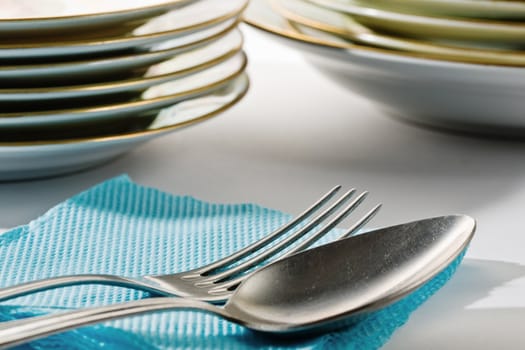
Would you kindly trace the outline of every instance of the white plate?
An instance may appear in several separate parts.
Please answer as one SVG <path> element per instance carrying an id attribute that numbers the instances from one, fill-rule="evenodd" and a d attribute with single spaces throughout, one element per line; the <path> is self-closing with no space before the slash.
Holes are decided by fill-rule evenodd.
<path id="1" fill-rule="evenodd" d="M 0 143 L 0 181 L 31 179 L 35 178 L 60 175 L 85 169 L 108 161 L 122 154 L 147 141 L 170 132 L 192 125 L 210 118 L 232 106 L 243 97 L 248 88 L 248 78 L 244 74 L 227 83 L 221 88 L 205 95 L 164 108 L 158 114 L 153 123 L 143 130 L 135 130 L 114 135 L 100 135 L 92 138 L 66 139 L 50 141 L 17 143 Z"/>
<path id="2" fill-rule="evenodd" d="M 354 21 L 351 17 L 339 12 L 320 7 L 302 0 L 276 0 L 272 2 L 273 9 L 291 22 L 330 33 L 348 40 L 353 43 L 398 51 L 406 51 L 428 58 L 464 62 L 519 66 L 525 66 L 525 54 L 521 51 L 479 49 L 429 43 L 422 40 L 413 40 L 376 33 L 368 28 Z"/>
<path id="3" fill-rule="evenodd" d="M 31 85 L 35 84 L 48 85 L 56 83 L 70 82 L 72 80 L 83 82 L 94 82 L 104 78 L 113 76 L 151 65 L 179 54 L 202 46 L 215 41 L 234 28 L 237 23 L 237 19 L 231 19 L 212 27 L 178 38 L 156 44 L 142 52 L 130 54 L 75 61 L 76 60 L 58 63 L 50 63 L 18 65 L 0 65 L 0 79 L 7 83 L 14 82 L 18 84 Z"/>
<path id="4" fill-rule="evenodd" d="M 329 45 L 324 38 L 305 35 L 294 31 L 280 16 L 273 12 L 267 0 L 252 0 L 245 14 L 246 21 L 268 32 L 303 51 L 310 62 L 339 84 L 372 100 L 391 115 L 418 123 L 448 129 L 487 134 L 522 137 L 525 133 L 525 117 L 522 112 L 525 108 L 525 69 L 519 68 L 449 62 L 418 58 L 355 45 Z M 327 101 L 327 109 L 331 102 Z"/>
<path id="5" fill-rule="evenodd" d="M 334 10 L 344 12 L 350 15 L 357 21 L 373 29 L 410 37 L 416 37 L 424 39 L 447 40 L 459 42 L 463 41 L 467 42 L 471 41 L 486 44 L 493 43 L 499 48 L 502 44 L 513 45 L 522 45 L 525 39 L 525 24 L 518 22 L 512 22 L 466 19 L 447 17 L 435 17 L 390 11 L 374 8 L 369 4 L 362 6 L 351 0 L 306 0 L 319 5 Z"/>
<path id="6" fill-rule="evenodd" d="M 239 74 L 244 70 L 246 63 L 246 58 L 243 52 L 239 52 L 226 60 L 208 69 L 176 80 L 154 85 L 138 95 L 134 100 L 130 101 L 92 105 L 73 109 L 53 110 L 42 110 L 27 112 L 0 113 L 0 127 L 9 130 L 32 129 L 51 126 L 72 129 L 76 124 L 81 125 L 85 124 L 131 117 L 157 110 L 186 99 L 202 95 L 214 89 L 220 88 L 226 81 Z M 17 133 L 12 133 L 16 138 L 21 136 Z"/>
<path id="7" fill-rule="evenodd" d="M 43 101 L 60 100 L 71 98 L 88 98 L 99 96 L 109 97 L 108 95 L 142 91 L 153 86 L 201 71 L 219 63 L 241 50 L 243 41 L 241 33 L 237 30 L 233 30 L 218 40 L 207 45 L 181 54 L 151 66 L 147 70 L 128 79 L 109 81 L 101 83 L 92 84 L 72 85 L 56 87 L 8 89 L 0 88 L 0 103 L 27 102 L 39 103 Z"/>
<path id="8" fill-rule="evenodd" d="M 82 30 L 119 25 L 124 22 L 132 21 L 156 16 L 168 11 L 187 4 L 195 0 L 114 0 L 110 1 L 90 0 L 1 0 L 0 5 L 0 35 L 11 36 L 30 36 L 46 34 L 68 34 Z"/>
<path id="9" fill-rule="evenodd" d="M 510 1 L 500 0 L 496 1 L 490 0 L 359 0 L 358 2 L 362 4 L 368 4 L 378 8 L 395 9 L 409 13 L 418 13 L 433 16 L 438 16 L 445 15 L 472 18 L 499 19 L 521 20 L 525 18 L 525 3 L 518 1 Z"/>
<path id="10" fill-rule="evenodd" d="M 69 56 L 83 57 L 98 53 L 107 53 L 129 49 L 151 46 L 161 42 L 181 37 L 210 27 L 238 16 L 247 4 L 248 0 L 201 0 L 184 7 L 154 18 L 125 35 L 119 34 L 92 40 L 54 41 L 46 41 L 31 39 L 30 41 L 16 40 L 10 43 L 0 43 L 0 59 L 12 61 L 18 59 L 30 59 L 36 62 L 40 59 L 58 58 Z"/>

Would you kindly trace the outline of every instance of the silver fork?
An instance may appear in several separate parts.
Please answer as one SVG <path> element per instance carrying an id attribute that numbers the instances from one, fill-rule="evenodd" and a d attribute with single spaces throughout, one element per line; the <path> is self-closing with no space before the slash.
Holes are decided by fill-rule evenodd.
<path id="1" fill-rule="evenodd" d="M 146 275 L 139 278 L 131 278 L 114 275 L 92 274 L 62 276 L 33 281 L 0 289 L 0 301 L 60 287 L 85 284 L 100 284 L 118 286 L 145 291 L 156 295 L 185 297 L 205 301 L 217 303 L 225 302 L 239 284 L 263 262 L 270 261 L 283 258 L 305 249 L 312 245 L 337 225 L 361 204 L 369 192 L 363 192 L 344 207 L 338 211 L 354 194 L 357 190 L 353 189 L 346 192 L 316 216 L 301 227 L 302 223 L 322 209 L 334 196 L 340 190 L 341 186 L 336 186 L 297 217 L 277 230 L 237 252 L 205 266 L 179 273 L 160 275 Z M 378 204 L 343 233 L 339 239 L 351 236 L 355 233 L 373 218 L 382 205 Z M 278 238 L 295 229 L 297 230 L 277 243 L 273 244 Z M 294 247 L 279 256 L 279 253 L 296 242 Z M 296 241 L 308 235 L 309 237 L 300 242 Z"/>

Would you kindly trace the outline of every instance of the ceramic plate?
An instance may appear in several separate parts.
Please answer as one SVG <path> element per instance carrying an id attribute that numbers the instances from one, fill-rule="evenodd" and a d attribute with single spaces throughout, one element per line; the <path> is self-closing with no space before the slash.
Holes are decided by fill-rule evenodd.
<path id="1" fill-rule="evenodd" d="M 58 175 L 82 170 L 108 161 L 151 139 L 206 120 L 232 106 L 243 97 L 248 88 L 248 77 L 243 74 L 210 93 L 166 107 L 149 119 L 147 125 L 139 128 L 134 125 L 130 125 L 128 130 L 123 130 L 117 134 L 99 134 L 95 136 L 83 138 L 71 138 L 43 141 L 0 143 L 0 181 L 28 179 Z"/>
<path id="2" fill-rule="evenodd" d="M 1 140 L 6 140 L 12 137 L 20 138 L 23 133 L 22 129 L 35 130 L 40 130 L 44 127 L 50 127 L 64 129 L 71 131 L 75 125 L 80 126 L 77 131 L 82 133 L 84 124 L 95 123 L 98 127 L 103 122 L 113 122 L 157 110 L 185 99 L 192 98 L 206 93 L 210 90 L 220 88 L 226 81 L 239 74 L 244 70 L 246 63 L 245 53 L 240 52 L 226 60 L 201 72 L 195 73 L 182 78 L 152 86 L 133 97 L 125 96 L 124 101 L 113 101 L 106 99 L 94 104 L 89 103 L 83 107 L 79 107 L 79 103 L 75 101 L 70 102 L 63 100 L 61 110 L 49 110 L 42 106 L 24 103 L 14 106 L 3 106 L 0 114 Z M 17 109 L 24 107 L 34 109 L 24 112 L 6 112 L 8 108 Z"/>
<path id="3" fill-rule="evenodd" d="M 356 3 L 364 4 L 368 4 L 374 7 L 391 10 L 399 10 L 405 13 L 423 14 L 431 16 L 453 16 L 471 18 L 491 19 L 514 20 L 520 20 L 525 19 L 525 3 L 518 1 L 508 1 L 500 0 L 496 1 L 490 0 L 360 0 Z"/>
<path id="4" fill-rule="evenodd" d="M 424 16 L 384 10 L 373 8 L 370 4 L 361 6 L 351 0 L 306 0 L 321 6 L 330 9 L 347 13 L 352 16 L 355 20 L 368 27 L 376 30 L 406 36 L 426 39 L 480 42 L 484 44 L 493 43 L 499 47 L 503 44 L 514 45 L 521 45 L 525 39 L 525 24 L 484 20 L 463 19 L 453 18 Z"/>
<path id="5" fill-rule="evenodd" d="M 252 0 L 245 14 L 246 21 L 303 52 L 308 60 L 322 72 L 344 87 L 376 102 L 387 114 L 417 123 L 450 130 L 457 130 L 473 133 L 523 137 L 525 133 L 525 118 L 522 112 L 525 108 L 525 69 L 521 68 L 451 62 L 411 57 L 406 54 L 349 44 L 325 33 L 312 31 L 306 34 L 296 31 L 284 18 L 273 11 L 268 0 Z M 329 36 L 335 40 L 328 41 Z"/>
<path id="6" fill-rule="evenodd" d="M 145 71 L 139 71 L 129 78 L 93 84 L 73 85 L 54 87 L 8 89 L 0 88 L 0 103 L 30 102 L 34 105 L 38 103 L 47 102 L 53 100 L 61 104 L 66 99 L 74 99 L 100 97 L 107 99 L 116 94 L 133 93 L 143 91 L 155 85 L 180 78 L 209 68 L 221 62 L 242 49 L 242 35 L 238 30 L 234 30 L 218 40 L 207 45 L 181 54 L 151 66 Z"/>
<path id="7" fill-rule="evenodd" d="M 138 20 L 157 16 L 170 10 L 186 5 L 195 0 L 114 0 L 110 1 L 90 0 L 2 0 L 0 4 L 0 35 L 4 36 L 18 36 L 18 37 L 50 34 L 58 34 L 67 35 L 73 32 L 104 27 L 117 26 L 125 22 Z"/>
<path id="8" fill-rule="evenodd" d="M 172 57 L 178 54 L 201 47 L 219 39 L 237 25 L 237 19 L 231 19 L 212 27 L 178 38 L 156 44 L 142 52 L 84 60 L 72 60 L 65 62 L 36 64 L 0 65 L 0 78 L 6 84 L 13 84 L 21 87 L 46 86 L 69 83 L 73 80 L 79 83 L 99 82 L 112 77 L 119 76 L 132 70 L 141 69 Z"/>
<path id="9" fill-rule="evenodd" d="M 275 0 L 272 4 L 275 10 L 291 22 L 324 31 L 347 39 L 351 42 L 376 47 L 422 54 L 429 58 L 466 62 L 491 64 L 521 66 L 525 66 L 525 53 L 517 51 L 485 50 L 471 48 L 467 49 L 459 47 L 431 44 L 422 41 L 412 40 L 379 34 L 356 22 L 349 16 L 308 3 L 302 0 Z"/>
<path id="10" fill-rule="evenodd" d="M 97 39 L 66 41 L 57 40 L 47 41 L 37 40 L 33 38 L 26 40 L 13 40 L 7 43 L 0 41 L 0 59 L 4 62 L 15 62 L 20 59 L 36 62 L 40 59 L 57 59 L 69 56 L 84 57 L 96 54 L 105 53 L 151 46 L 161 42 L 184 36 L 207 28 L 238 16 L 246 6 L 248 0 L 201 0 L 184 7 L 154 18 L 142 25 L 125 34 L 107 35 Z"/>

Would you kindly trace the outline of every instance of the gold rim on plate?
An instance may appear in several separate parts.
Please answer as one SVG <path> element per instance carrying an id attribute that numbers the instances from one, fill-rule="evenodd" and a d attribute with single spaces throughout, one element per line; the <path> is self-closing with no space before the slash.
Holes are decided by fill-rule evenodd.
<path id="1" fill-rule="evenodd" d="M 166 8 L 171 8 L 171 7 L 186 3 L 191 3 L 197 0 L 167 0 L 161 4 L 131 8 L 123 10 L 119 10 L 104 12 L 100 12 L 87 14 L 83 14 L 67 16 L 58 16 L 44 17 L 12 18 L 12 19 L 0 17 L 0 21 L 5 22 L 20 22 L 51 21 L 77 19 L 89 17 L 100 16 L 123 14 L 133 12 L 140 12 Z"/>
<path id="2" fill-rule="evenodd" d="M 49 140 L 41 141 L 0 142 L 0 148 L 42 146 L 58 146 L 68 144 L 91 143 L 98 143 L 129 139 L 158 134 L 162 134 L 193 125 L 211 118 L 219 114 L 232 107 L 244 97 L 248 91 L 250 86 L 250 82 L 245 71 L 240 73 L 223 82 L 225 89 L 229 84 L 234 84 L 243 79 L 245 86 L 242 92 L 231 101 L 218 109 L 210 113 L 191 119 L 176 123 L 172 125 L 157 128 L 119 134 L 68 139 Z M 209 94 L 214 94 L 211 90 Z M 171 108 L 169 106 L 165 108 Z"/>
<path id="3" fill-rule="evenodd" d="M 263 2 L 267 3 L 267 8 L 264 10 L 271 11 L 273 15 L 278 15 L 270 9 L 270 4 L 271 0 L 250 0 L 250 3 L 247 8 L 243 13 L 243 21 L 251 26 L 276 35 L 285 37 L 306 43 L 337 49 L 353 49 L 359 47 L 350 43 L 344 43 L 333 41 L 325 40 L 321 38 L 317 38 L 297 32 L 289 22 L 282 18 L 283 23 L 282 24 L 285 28 L 280 27 L 275 25 L 269 24 L 259 18 L 254 18 L 253 11 L 253 6 L 260 6 Z"/>
<path id="4" fill-rule="evenodd" d="M 464 48 L 445 45 L 426 43 L 414 40 L 393 37 L 386 35 L 379 34 L 355 22 L 350 18 L 338 12 L 329 9 L 319 8 L 313 4 L 303 3 L 307 6 L 311 6 L 311 10 L 316 10 L 327 13 L 332 16 L 340 16 L 342 21 L 345 21 L 345 28 L 335 25 L 329 24 L 313 18 L 307 17 L 297 8 L 292 9 L 287 7 L 283 2 L 287 2 L 291 0 L 273 0 L 272 5 L 276 12 L 292 23 L 305 26 L 342 37 L 355 43 L 384 49 L 417 53 L 428 55 L 429 58 L 462 62 L 490 64 L 495 65 L 525 66 L 525 53 L 512 50 L 505 51 L 488 49 L 484 50 L 472 48 Z M 297 0 L 297 2 L 303 2 L 303 0 Z"/>
<path id="5" fill-rule="evenodd" d="M 206 61 L 177 71 L 151 76 L 145 76 L 123 80 L 112 81 L 99 83 L 95 83 L 54 87 L 25 88 L 9 89 L 0 88 L 0 95 L 25 94 L 32 94 L 61 93 L 73 92 L 109 90 L 121 87 L 131 86 L 144 83 L 173 78 L 198 72 L 215 65 L 233 56 L 242 50 L 244 39 L 240 31 L 233 29 L 232 32 L 227 33 L 223 38 L 230 34 L 237 33 L 240 37 L 240 42 L 237 43 L 226 52 Z M 150 67 L 154 66 L 178 57 L 177 56 L 158 62 L 149 66 Z M 197 50 L 205 49 L 207 45 L 196 49 Z M 191 50 L 180 54 L 182 55 L 190 53 Z M 53 100 L 57 98 L 49 98 L 49 100 Z M 0 117 L 3 117 L 2 113 L 0 111 Z M 17 99 L 17 101 L 22 101 L 22 99 Z M 210 45 L 216 44 L 212 42 Z M 62 99 L 65 97 L 58 97 Z"/>
<path id="6" fill-rule="evenodd" d="M 525 4 L 520 1 L 512 1 L 502 0 L 494 1 L 482 0 L 478 1 L 466 0 L 364 0 L 369 4 L 382 8 L 398 8 L 402 7 L 411 13 L 442 14 L 457 17 L 495 19 L 521 19 L 525 18 Z"/>
<path id="7" fill-rule="evenodd" d="M 102 63 L 108 63 L 123 60 L 128 60 L 137 57 L 143 57 L 154 56 L 173 53 L 176 54 L 199 47 L 208 43 L 210 43 L 222 37 L 236 28 L 241 21 L 239 17 L 230 25 L 219 32 L 208 37 L 203 38 L 193 42 L 171 48 L 154 51 L 150 51 L 142 53 L 131 54 L 116 56 L 91 59 L 85 59 L 66 62 L 61 62 L 57 63 L 51 62 L 47 63 L 20 65 L 0 65 L 0 72 L 24 69 L 27 70 L 45 69 L 51 67 L 55 69 L 63 67 L 67 67 L 85 65 L 96 63 L 98 66 Z"/>
<path id="8" fill-rule="evenodd" d="M 202 29 L 221 23 L 233 18 L 239 17 L 247 7 L 249 3 L 249 0 L 245 0 L 241 7 L 221 16 L 202 22 L 173 30 L 130 36 L 126 36 L 109 39 L 101 39 L 93 41 L 87 40 L 44 43 L 32 43 L 5 45 L 0 44 L 0 49 L 8 50 L 25 49 L 32 49 L 53 48 L 58 46 L 63 47 L 92 46 L 106 45 L 120 43 L 142 39 L 149 39 L 169 36 L 180 33 Z"/>
<path id="9" fill-rule="evenodd" d="M 498 43 L 521 43 L 525 38 L 525 24 L 514 22 L 451 17 L 434 17 L 427 15 L 406 13 L 379 9 L 366 4 L 361 5 L 352 1 L 344 2 L 339 2 L 331 0 L 305 0 L 319 6 L 346 13 L 365 25 L 372 28 L 377 27 L 398 33 L 408 34 L 434 38 L 458 40 L 492 41 Z"/>
<path id="10" fill-rule="evenodd" d="M 385 10 L 371 6 L 368 3 L 365 5 L 352 0 L 345 2 L 329 0 L 304 0 L 312 3 L 338 11 L 346 12 L 352 15 L 356 12 L 369 12 L 366 16 L 372 16 L 387 20 L 389 20 L 392 15 L 400 15 L 410 17 L 420 17 L 422 21 L 425 19 L 438 20 L 446 26 L 446 22 L 453 22 L 458 24 L 462 23 L 482 26 L 483 25 L 494 25 L 508 27 L 525 28 L 525 24 L 520 23 L 518 22 L 514 23 L 507 21 L 503 21 L 487 19 L 463 18 L 444 16 L 432 16 L 420 14 L 407 13 L 400 11 L 393 11 Z M 475 1 L 486 1 L 484 0 L 472 0 Z"/>
<path id="11" fill-rule="evenodd" d="M 184 96 L 197 94 L 212 89 L 221 85 L 225 82 L 241 74 L 246 68 L 248 61 L 246 54 L 240 50 L 239 53 L 243 60 L 239 68 L 224 78 L 219 80 L 214 83 L 190 90 L 188 90 L 175 94 L 151 98 L 144 100 L 106 105 L 102 105 L 91 107 L 70 109 L 58 110 L 49 110 L 33 112 L 29 112 L 21 114 L 16 112 L 0 113 L 0 118 L 28 118 L 36 116 L 42 116 L 62 114 L 67 114 L 80 113 L 78 114 L 93 113 L 104 111 L 127 109 L 134 107 L 139 107 L 145 105 L 154 104 Z"/>
<path id="12" fill-rule="evenodd" d="M 278 14 L 272 9 L 276 0 L 251 0 L 243 18 L 244 22 L 254 27 L 272 34 L 308 44 L 335 50 L 350 51 L 356 50 L 364 52 L 368 52 L 400 57 L 420 59 L 425 59 L 442 62 L 473 64 L 492 66 L 513 67 L 521 67 L 513 63 L 487 63 L 473 59 L 469 60 L 457 59 L 446 59 L 433 57 L 428 54 L 403 51 L 396 51 L 373 47 L 356 44 L 335 39 L 333 41 L 319 37 L 314 37 L 300 32 L 288 21 Z M 256 12 L 267 12 L 267 15 L 279 16 L 280 24 L 271 23 L 266 19 L 261 18 L 261 14 Z"/>

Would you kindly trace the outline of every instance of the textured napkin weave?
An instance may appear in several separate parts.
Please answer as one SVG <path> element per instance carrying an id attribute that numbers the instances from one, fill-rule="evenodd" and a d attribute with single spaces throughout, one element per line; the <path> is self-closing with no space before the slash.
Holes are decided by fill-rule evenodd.
<path id="1" fill-rule="evenodd" d="M 12 230 L 0 236 L 0 286 L 4 287 L 31 280 L 67 274 L 96 273 L 116 274 L 133 277 L 148 274 L 174 273 L 200 266 L 236 251 L 287 222 L 291 216 L 252 204 L 227 205 L 206 203 L 187 196 L 175 196 L 135 184 L 125 175 L 101 184 L 60 204 L 29 224 Z M 213 316 L 197 312 L 179 311 L 130 318 L 68 332 L 33 342 L 20 348 L 35 349 L 67 348 L 72 349 L 261 349 L 296 348 L 309 349 L 376 349 L 386 342 L 394 331 L 406 321 L 411 313 L 436 291 L 447 282 L 461 261 L 461 256 L 444 271 L 414 293 L 387 308 L 368 315 L 352 327 L 308 339 L 288 341 L 270 339 Z M 115 303 L 149 296 L 145 293 L 123 288 L 95 285 L 84 285 L 43 292 L 1 303 L 0 320 L 4 321 L 71 308 Z M 335 237 L 335 231 L 325 241 Z"/>

